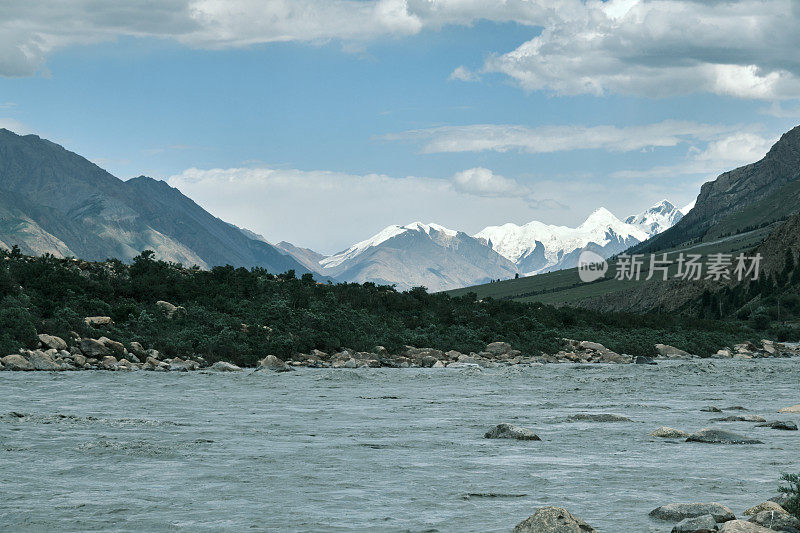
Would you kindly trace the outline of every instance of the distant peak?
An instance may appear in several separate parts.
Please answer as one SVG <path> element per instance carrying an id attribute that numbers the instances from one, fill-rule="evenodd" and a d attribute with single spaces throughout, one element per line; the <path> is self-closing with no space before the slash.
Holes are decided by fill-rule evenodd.
<path id="1" fill-rule="evenodd" d="M 593 212 L 586 220 L 582 225 L 583 226 L 590 224 L 602 223 L 611 222 L 619 222 L 619 219 L 612 213 L 604 207 L 600 207 Z"/>
<path id="2" fill-rule="evenodd" d="M 673 210 L 677 209 L 675 205 L 669 201 L 665 199 L 653 205 L 650 209 L 667 208 L 665 209 Z"/>

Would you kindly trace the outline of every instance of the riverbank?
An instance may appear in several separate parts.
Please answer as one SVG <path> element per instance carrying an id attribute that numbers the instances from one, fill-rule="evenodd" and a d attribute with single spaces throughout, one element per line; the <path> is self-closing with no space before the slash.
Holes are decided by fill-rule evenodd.
<path id="1" fill-rule="evenodd" d="M 259 361 L 257 369 L 285 371 L 298 367 L 327 368 L 353 368 L 366 367 L 415 368 L 470 367 L 491 368 L 508 365 L 535 365 L 553 363 L 610 364 L 657 364 L 657 360 L 690 359 L 698 357 L 670 345 L 656 344 L 653 348 L 652 357 L 638 356 L 617 353 L 596 342 L 563 339 L 563 349 L 553 354 L 526 355 L 505 342 L 490 342 L 483 351 L 466 354 L 454 350 L 446 351 L 408 346 L 401 353 L 391 354 L 383 346 L 376 346 L 372 351 L 362 352 L 346 349 L 331 353 L 315 350 L 308 354 L 298 353 L 284 360 L 270 354 Z M 95 339 L 73 336 L 68 342 L 57 336 L 40 333 L 38 349 L 20 349 L 18 353 L 0 358 L 0 370 L 23 371 L 66 371 L 89 370 L 130 371 L 192 371 L 208 369 L 215 371 L 240 371 L 241 367 L 225 361 L 208 362 L 201 354 L 182 357 L 165 357 L 155 349 L 147 349 L 137 342 L 130 342 L 128 346 L 104 336 Z M 749 341 L 720 349 L 712 358 L 757 359 L 797 357 L 800 353 L 800 347 L 794 344 L 780 343 L 764 339 L 757 345 Z"/>

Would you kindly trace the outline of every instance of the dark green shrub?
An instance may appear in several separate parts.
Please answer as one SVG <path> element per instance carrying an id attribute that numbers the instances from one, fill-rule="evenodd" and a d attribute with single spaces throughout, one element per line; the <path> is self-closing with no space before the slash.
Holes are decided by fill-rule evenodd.
<path id="1" fill-rule="evenodd" d="M 800 474 L 793 474 L 783 473 L 780 479 L 788 484 L 780 486 L 778 490 L 782 493 L 788 495 L 788 500 L 783 507 L 790 513 L 797 518 L 800 519 Z"/>

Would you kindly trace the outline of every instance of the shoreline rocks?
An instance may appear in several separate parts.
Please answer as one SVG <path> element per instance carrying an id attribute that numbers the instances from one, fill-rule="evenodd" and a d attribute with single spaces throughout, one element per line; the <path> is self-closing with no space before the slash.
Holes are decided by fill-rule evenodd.
<path id="1" fill-rule="evenodd" d="M 658 428 L 649 434 L 649 436 L 657 437 L 662 438 L 687 438 L 691 435 L 687 432 L 666 426 L 663 426 Z"/>
<path id="2" fill-rule="evenodd" d="M 731 509 L 721 504 L 714 502 L 709 503 L 677 503 L 665 505 L 652 510 L 648 515 L 659 520 L 678 522 L 688 518 L 695 518 L 710 514 L 717 523 L 735 520 L 735 516 Z"/>

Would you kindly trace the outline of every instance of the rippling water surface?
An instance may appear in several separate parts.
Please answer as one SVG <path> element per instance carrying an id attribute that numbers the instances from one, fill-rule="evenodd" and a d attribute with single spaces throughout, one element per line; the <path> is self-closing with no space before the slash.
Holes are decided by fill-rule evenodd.
<path id="1" fill-rule="evenodd" d="M 298 531 L 507 531 L 542 505 L 554 504 L 568 508 L 602 532 L 663 532 L 672 525 L 651 521 L 646 514 L 657 505 L 683 501 L 719 501 L 739 513 L 775 494 L 781 471 L 800 471 L 800 433 L 757 428 L 751 423 L 709 422 L 720 414 L 700 412 L 701 406 L 745 406 L 751 414 L 800 422 L 798 415 L 777 415 L 778 408 L 800 403 L 800 359 L 756 361 L 686 361 L 647 366 L 554 365 L 492 369 L 306 369 L 284 374 L 121 373 L 103 372 L 41 373 L 0 373 L 0 530 L 29 531 L 142 530 L 199 531 L 276 529 Z M 662 424 L 693 431 L 712 424 L 763 440 L 764 444 L 731 446 L 688 443 L 647 437 L 649 432 Z M 483 432 L 501 421 L 532 428 L 543 441 L 484 440 Z M 628 416 L 633 422 L 570 422 L 568 416 L 579 413 L 612 413 Z"/>

